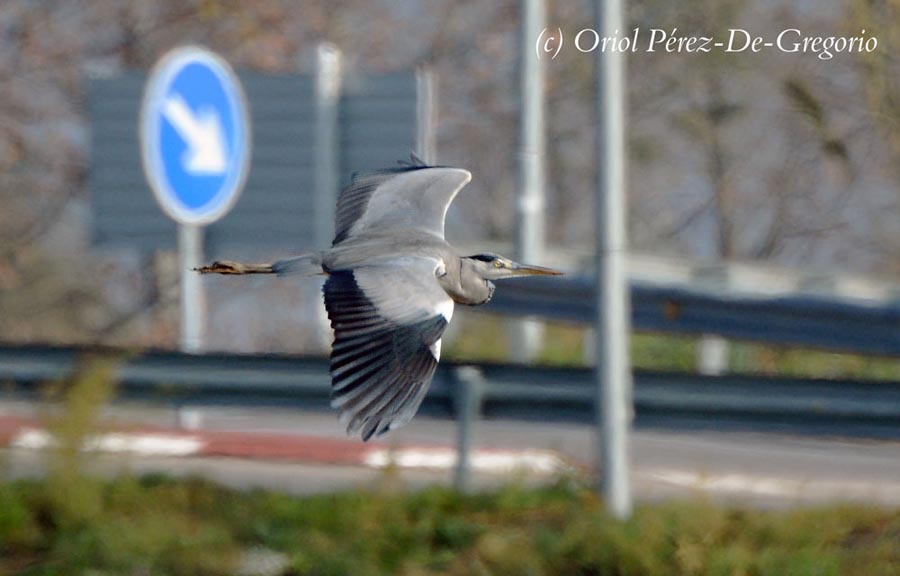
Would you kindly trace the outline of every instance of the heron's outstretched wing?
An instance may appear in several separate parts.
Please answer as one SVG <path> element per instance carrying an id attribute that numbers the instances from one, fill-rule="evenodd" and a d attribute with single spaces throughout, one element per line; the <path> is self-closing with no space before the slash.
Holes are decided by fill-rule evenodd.
<path id="1" fill-rule="evenodd" d="M 383 231 L 398 228 L 413 228 L 443 237 L 446 211 L 456 195 L 471 178 L 471 174 L 467 170 L 448 167 L 432 167 L 416 164 L 359 177 L 341 192 L 337 201 L 334 246 L 353 236 L 373 230 Z"/>
<path id="2" fill-rule="evenodd" d="M 435 275 L 444 264 L 434 258 L 405 257 L 344 271 L 332 271 L 323 287 L 326 307 L 335 334 L 330 366 L 332 378 L 332 406 L 341 410 L 341 420 L 350 434 L 360 433 L 364 440 L 408 423 L 419 407 L 434 373 L 440 356 L 440 339 L 452 316 L 454 303 L 440 286 Z"/>

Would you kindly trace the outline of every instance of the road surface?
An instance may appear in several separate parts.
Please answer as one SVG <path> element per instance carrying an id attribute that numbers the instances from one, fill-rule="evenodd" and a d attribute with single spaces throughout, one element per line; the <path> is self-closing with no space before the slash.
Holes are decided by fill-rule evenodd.
<path id="1" fill-rule="evenodd" d="M 636 499 L 644 501 L 675 497 L 706 497 L 723 501 L 775 507 L 831 502 L 855 502 L 900 507 L 900 443 L 791 436 L 785 434 L 639 429 L 632 435 L 632 477 Z M 452 482 L 453 468 L 415 468 L 389 472 L 372 466 L 324 462 L 320 459 L 191 457 L 122 454 L 91 456 L 91 467 L 101 474 L 128 472 L 163 472 L 178 476 L 198 474 L 237 488 L 263 487 L 301 494 L 358 487 L 369 488 L 388 483 L 412 487 Z M 333 414 L 323 412 L 225 407 L 205 407 L 184 411 L 136 405 L 117 405 L 106 412 L 107 421 L 194 433 L 225 433 L 269 443 L 285 439 L 301 444 L 336 442 L 351 449 L 370 448 L 345 437 Z M 579 473 L 589 470 L 594 459 L 593 430 L 584 425 L 511 421 L 482 421 L 475 428 L 475 445 L 479 449 L 517 451 L 538 449 L 557 453 Z M 398 450 L 409 447 L 442 450 L 453 447 L 457 428 L 452 421 L 418 416 L 409 426 L 390 435 L 380 445 Z M 45 457 L 38 451 L 7 447 L 2 459 L 7 473 L 16 476 L 41 474 Z M 541 482 L 552 476 L 538 471 L 506 473 L 476 471 L 471 482 L 475 488 L 497 486 L 510 481 Z M 26 402 L 0 402 L 0 417 L 35 417 L 36 407 Z"/>

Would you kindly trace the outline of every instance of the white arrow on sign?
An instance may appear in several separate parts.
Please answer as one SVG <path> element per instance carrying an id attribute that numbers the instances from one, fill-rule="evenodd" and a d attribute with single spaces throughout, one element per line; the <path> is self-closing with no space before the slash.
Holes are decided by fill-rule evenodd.
<path id="1" fill-rule="evenodd" d="M 180 94 L 167 97 L 163 105 L 163 113 L 189 147 L 182 162 L 186 171 L 200 175 L 217 175 L 226 172 L 226 156 L 225 143 L 222 136 L 222 128 L 219 116 L 215 110 L 210 108 L 200 109 L 195 115 Z"/>

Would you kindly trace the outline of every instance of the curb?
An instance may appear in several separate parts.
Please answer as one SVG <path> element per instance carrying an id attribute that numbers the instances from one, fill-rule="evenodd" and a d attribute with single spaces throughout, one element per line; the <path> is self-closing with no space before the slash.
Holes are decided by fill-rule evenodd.
<path id="1" fill-rule="evenodd" d="M 210 430 L 196 430 L 186 431 L 173 428 L 133 427 L 119 426 L 89 437 L 82 446 L 83 451 L 102 453 L 128 453 L 147 456 L 182 457 L 219 457 L 312 464 L 388 468 L 445 470 L 456 467 L 457 455 L 454 447 L 443 445 L 423 446 L 388 446 L 384 443 L 337 439 L 317 436 Z M 551 474 L 571 468 L 559 454 L 545 450 L 473 449 L 469 456 L 469 466 L 476 471 L 492 473 L 508 473 L 522 470 L 540 474 Z M 46 450 L 58 444 L 56 438 L 38 420 L 0 415 L 0 448 L 7 447 L 23 450 Z"/>

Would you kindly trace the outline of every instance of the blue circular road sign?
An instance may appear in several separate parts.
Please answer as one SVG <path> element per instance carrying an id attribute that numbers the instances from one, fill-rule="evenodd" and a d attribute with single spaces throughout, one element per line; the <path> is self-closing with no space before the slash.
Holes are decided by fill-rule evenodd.
<path id="1" fill-rule="evenodd" d="M 155 67 L 148 80 L 141 109 L 140 130 L 144 171 L 159 204 L 165 213 L 182 224 L 202 225 L 211 223 L 227 213 L 239 196 L 248 172 L 250 153 L 250 131 L 246 103 L 240 83 L 229 65 L 217 55 L 198 47 L 181 47 L 165 55 Z"/>

